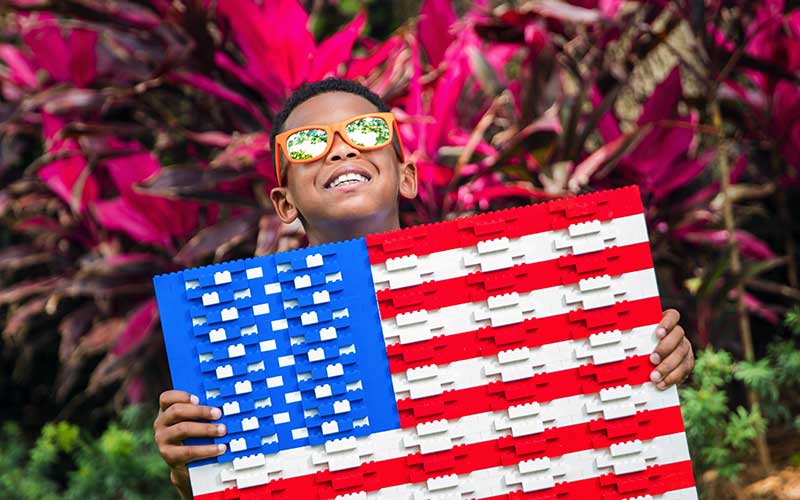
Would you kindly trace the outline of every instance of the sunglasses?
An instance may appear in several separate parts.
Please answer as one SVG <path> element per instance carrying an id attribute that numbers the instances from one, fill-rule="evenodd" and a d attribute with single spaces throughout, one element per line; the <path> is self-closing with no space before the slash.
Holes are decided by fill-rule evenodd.
<path id="1" fill-rule="evenodd" d="M 397 135 L 398 153 L 401 162 L 405 161 L 405 155 L 394 115 L 390 111 L 360 115 L 339 123 L 324 125 L 312 125 L 300 127 L 283 132 L 277 135 L 275 141 L 275 149 L 274 164 L 279 187 L 281 183 L 281 158 L 286 157 L 290 162 L 300 164 L 313 162 L 327 155 L 333 144 L 334 135 L 338 133 L 347 144 L 361 151 L 368 151 L 381 148 L 391 143 Z"/>

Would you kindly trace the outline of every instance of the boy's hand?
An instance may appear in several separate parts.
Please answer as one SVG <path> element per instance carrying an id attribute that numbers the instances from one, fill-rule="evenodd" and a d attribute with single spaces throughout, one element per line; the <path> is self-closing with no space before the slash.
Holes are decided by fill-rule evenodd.
<path id="1" fill-rule="evenodd" d="M 184 498 L 192 498 L 186 463 L 199 459 L 217 456 L 225 451 L 225 444 L 215 444 L 191 446 L 183 445 L 183 439 L 198 437 L 218 437 L 224 435 L 226 431 L 225 425 L 197 422 L 193 420 L 215 420 L 221 418 L 221 411 L 217 408 L 199 405 L 198 398 L 184 391 L 168 390 L 161 393 L 159 400 L 160 408 L 159 413 L 153 424 L 155 440 L 162 458 L 170 468 L 170 479 Z"/>
<path id="2" fill-rule="evenodd" d="M 663 390 L 672 385 L 683 382 L 690 374 L 694 366 L 694 357 L 691 344 L 685 335 L 684 329 L 677 324 L 680 318 L 680 313 L 672 308 L 663 312 L 663 317 L 656 330 L 656 335 L 660 339 L 655 350 L 650 356 L 650 360 L 656 367 L 652 372 L 650 378 L 656 385 L 658 389 Z"/>

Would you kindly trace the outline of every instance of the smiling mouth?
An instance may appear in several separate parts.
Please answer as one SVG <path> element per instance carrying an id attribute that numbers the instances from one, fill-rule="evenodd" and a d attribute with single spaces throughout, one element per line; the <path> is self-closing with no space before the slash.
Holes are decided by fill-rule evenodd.
<path id="1" fill-rule="evenodd" d="M 366 175 L 354 172 L 348 172 L 337 176 L 330 181 L 325 186 L 326 189 L 333 189 L 363 183 L 367 183 L 371 181 L 370 177 Z"/>

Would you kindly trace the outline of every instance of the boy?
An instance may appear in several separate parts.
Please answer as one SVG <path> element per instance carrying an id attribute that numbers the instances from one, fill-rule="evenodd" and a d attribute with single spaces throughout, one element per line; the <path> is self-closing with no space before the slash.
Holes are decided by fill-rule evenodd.
<path id="1" fill-rule="evenodd" d="M 270 195 L 275 211 L 285 224 L 298 219 L 302 222 L 310 245 L 339 241 L 399 228 L 398 197 L 413 198 L 417 195 L 417 172 L 413 162 L 407 161 L 388 106 L 375 94 L 353 81 L 328 79 L 302 87 L 292 95 L 276 118 L 272 138 L 272 151 L 276 153 L 276 171 L 281 185 L 272 190 Z M 155 438 L 162 456 L 170 468 L 170 479 L 185 500 L 192 497 L 186 463 L 192 460 L 216 456 L 225 451 L 225 445 L 183 446 L 185 438 L 221 436 L 225 434 L 225 426 L 193 421 L 220 419 L 220 409 L 199 405 L 197 397 L 181 391 L 169 390 L 161 394 L 159 414 L 154 423 Z M 686 379 L 694 365 L 692 349 L 682 327 L 678 326 L 679 314 L 674 309 L 665 311 L 656 332 L 660 340 L 650 360 L 656 367 L 650 378 L 660 390 Z"/>

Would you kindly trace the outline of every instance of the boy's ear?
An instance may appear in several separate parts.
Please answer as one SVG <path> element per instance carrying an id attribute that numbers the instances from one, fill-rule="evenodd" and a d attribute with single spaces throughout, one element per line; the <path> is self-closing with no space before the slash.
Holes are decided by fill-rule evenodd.
<path id="1" fill-rule="evenodd" d="M 291 195 L 285 187 L 275 187 L 270 192 L 270 196 L 275 212 L 284 224 L 288 224 L 293 222 L 299 217 L 299 212 L 291 199 Z"/>
<path id="2" fill-rule="evenodd" d="M 418 188 L 417 168 L 414 162 L 405 162 L 400 166 L 399 192 L 401 196 L 408 199 L 412 199 L 417 196 Z"/>

